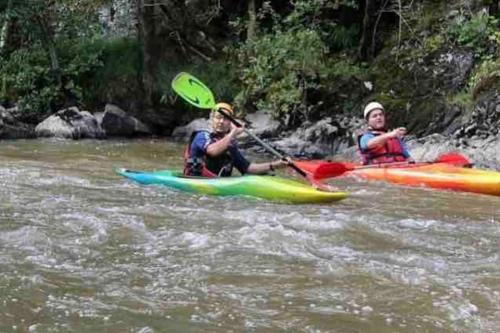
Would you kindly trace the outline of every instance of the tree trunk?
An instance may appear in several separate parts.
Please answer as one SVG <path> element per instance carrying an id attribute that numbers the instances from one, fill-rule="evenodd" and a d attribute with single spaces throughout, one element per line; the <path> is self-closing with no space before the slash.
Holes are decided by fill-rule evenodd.
<path id="1" fill-rule="evenodd" d="M 497 0 L 493 0 L 491 4 L 489 6 L 489 15 L 496 17 L 500 16 L 499 15 L 499 1 Z"/>
<path id="2" fill-rule="evenodd" d="M 374 48 L 372 44 L 374 29 L 374 18 L 376 11 L 376 0 L 365 0 L 364 5 L 364 11 L 362 29 L 362 34 L 358 50 L 358 58 L 363 61 L 371 60 L 374 56 L 373 52 Z"/>
<path id="3" fill-rule="evenodd" d="M 255 0 L 249 0 L 248 5 L 248 14 L 249 18 L 247 32 L 247 40 L 252 40 L 255 38 L 257 27 L 256 7 Z"/>
<path id="4" fill-rule="evenodd" d="M 135 29 L 136 33 L 137 40 L 140 47 L 140 62 L 138 66 L 137 80 L 138 86 L 140 90 L 142 95 L 144 95 L 144 90 L 143 77 L 142 73 L 144 72 L 143 68 L 144 64 L 143 58 L 144 50 L 143 44 L 144 36 L 143 38 L 142 19 L 142 0 L 134 0 L 133 5 L 133 12 L 132 23 Z"/>
<path id="5" fill-rule="evenodd" d="M 140 21 L 139 25 L 140 29 L 139 34 L 142 48 L 143 62 L 143 72 L 142 83 L 144 90 L 144 95 L 146 106 L 153 106 L 158 100 L 156 92 L 157 86 L 157 74 L 159 59 L 161 52 L 161 45 L 158 41 L 158 37 L 156 33 L 156 17 L 155 12 L 157 7 L 156 4 L 156 0 L 139 0 L 139 17 Z"/>
<path id="6" fill-rule="evenodd" d="M 54 32 L 51 24 L 51 20 L 54 16 L 54 8 L 49 4 L 46 13 L 41 13 L 36 15 L 35 19 L 39 26 L 42 32 L 42 39 L 44 42 L 44 46 L 47 51 L 49 55 L 51 66 L 51 71 L 53 74 L 58 87 L 62 88 L 61 70 L 60 67 L 59 60 L 54 39 Z"/>
<path id="7" fill-rule="evenodd" d="M 4 51 L 7 47 L 7 42 L 9 37 L 9 33 L 11 22 L 10 16 L 9 14 L 11 10 L 12 6 L 12 0 L 9 0 L 6 9 L 7 17 L 0 31 L 0 52 Z"/>

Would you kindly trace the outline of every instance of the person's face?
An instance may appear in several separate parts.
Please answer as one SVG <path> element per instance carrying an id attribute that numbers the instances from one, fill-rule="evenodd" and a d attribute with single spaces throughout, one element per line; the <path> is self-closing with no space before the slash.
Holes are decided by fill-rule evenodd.
<path id="1" fill-rule="evenodd" d="M 376 130 L 380 130 L 385 128 L 385 115 L 382 109 L 375 109 L 369 113 L 367 121 L 368 121 L 368 125 L 372 128 Z"/>
<path id="2" fill-rule="evenodd" d="M 229 119 L 228 119 L 218 112 L 212 112 L 211 117 L 211 122 L 212 130 L 216 133 L 222 134 L 225 133 L 229 132 L 231 123 Z M 224 110 L 227 112 L 229 111 Z"/>

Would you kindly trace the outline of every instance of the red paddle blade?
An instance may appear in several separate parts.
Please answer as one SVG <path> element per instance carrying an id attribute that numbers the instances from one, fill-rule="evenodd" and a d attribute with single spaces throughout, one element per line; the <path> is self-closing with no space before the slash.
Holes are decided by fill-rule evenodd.
<path id="1" fill-rule="evenodd" d="M 468 166 L 472 165 L 470 161 L 464 156 L 460 154 L 456 153 L 446 153 L 439 156 L 438 156 L 434 162 L 441 163 L 445 163 L 454 165 L 459 166 Z"/>
<path id="2" fill-rule="evenodd" d="M 318 190 L 328 192 L 332 192 L 334 189 L 328 185 L 321 182 L 319 179 L 315 178 L 314 177 L 312 174 L 307 173 L 306 179 L 307 179 L 311 186 Z"/>
<path id="3" fill-rule="evenodd" d="M 311 176 L 315 179 L 319 179 L 330 178 L 342 175 L 347 171 L 354 169 L 354 166 L 348 163 L 331 162 L 327 162 L 316 160 L 312 160 L 310 161 L 294 161 L 294 164 Z"/>

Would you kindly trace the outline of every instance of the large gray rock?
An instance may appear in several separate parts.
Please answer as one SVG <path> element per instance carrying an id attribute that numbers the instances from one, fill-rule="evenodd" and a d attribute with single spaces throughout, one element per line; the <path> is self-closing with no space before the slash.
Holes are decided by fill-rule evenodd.
<path id="1" fill-rule="evenodd" d="M 30 138 L 34 137 L 34 132 L 33 127 L 23 123 L 16 120 L 12 113 L 13 109 L 6 109 L 0 105 L 0 139 L 13 139 Z"/>
<path id="2" fill-rule="evenodd" d="M 209 123 L 208 119 L 204 118 L 199 118 L 192 121 L 188 125 L 176 127 L 173 131 L 171 136 L 174 140 L 187 142 L 191 136 L 191 134 L 195 131 L 205 130 L 209 130 Z"/>
<path id="3" fill-rule="evenodd" d="M 77 139 L 76 135 L 76 131 L 72 125 L 66 121 L 62 119 L 56 115 L 52 115 L 36 126 L 35 131 L 37 137 L 55 137 L 71 139 Z"/>
<path id="4" fill-rule="evenodd" d="M 436 78 L 442 82 L 441 86 L 446 88 L 449 90 L 458 90 L 466 83 L 468 76 L 474 65 L 474 56 L 472 52 L 460 50 L 450 50 L 450 51 L 443 53 L 438 57 L 433 65 L 433 72 Z"/>
<path id="5" fill-rule="evenodd" d="M 362 125 L 362 120 L 340 115 L 338 116 L 325 118 L 315 123 L 307 122 L 284 138 L 273 142 L 274 145 L 289 155 L 296 156 L 304 156 L 316 158 L 322 158 L 326 156 L 330 156 L 346 149 L 354 144 L 352 132 L 359 129 Z"/>
<path id="6" fill-rule="evenodd" d="M 418 161 L 434 161 L 440 154 L 454 152 L 463 155 L 471 161 L 476 167 L 490 169 L 500 170 L 500 135 L 495 136 L 491 136 L 486 139 L 482 139 L 477 137 L 472 139 L 466 139 L 462 138 L 458 139 L 445 136 L 438 134 L 434 134 L 429 136 L 409 141 L 408 147 L 413 157 Z"/>
<path id="7" fill-rule="evenodd" d="M 118 107 L 111 104 L 107 104 L 100 124 L 107 136 L 118 136 L 125 137 L 142 136 L 151 135 L 152 133 L 148 126 L 147 126 L 137 119 L 129 115 L 124 111 Z"/>
<path id="8" fill-rule="evenodd" d="M 37 137 L 56 137 L 70 139 L 95 138 L 99 139 L 104 138 L 105 134 L 95 117 L 87 111 L 79 111 L 77 107 L 72 107 L 59 111 L 55 114 L 47 118 L 36 126 L 35 133 Z"/>
<path id="9" fill-rule="evenodd" d="M 452 133 L 454 138 L 464 138 L 468 139 L 475 138 L 486 139 L 491 136 L 496 136 L 500 134 L 500 92 L 493 92 L 484 96 L 482 100 L 478 101 L 472 112 L 468 113 L 462 120 L 461 126 Z"/>
<path id="10" fill-rule="evenodd" d="M 273 119 L 269 113 L 265 112 L 256 112 L 246 115 L 245 119 L 249 124 L 249 129 L 251 129 L 254 134 L 262 138 L 277 136 L 276 135 L 280 125 L 279 121 Z"/>
<path id="11" fill-rule="evenodd" d="M 7 111 L 4 107 L 0 105 L 0 120 L 4 121 L 8 123 L 14 123 L 14 118 L 11 113 Z"/>

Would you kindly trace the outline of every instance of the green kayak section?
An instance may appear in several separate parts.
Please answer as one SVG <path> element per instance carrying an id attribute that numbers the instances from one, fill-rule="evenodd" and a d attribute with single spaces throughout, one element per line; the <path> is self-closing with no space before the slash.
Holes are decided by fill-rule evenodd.
<path id="1" fill-rule="evenodd" d="M 181 172 L 169 170 L 154 171 L 150 172 L 146 171 L 133 171 L 125 169 L 116 169 L 117 173 L 140 184 L 147 185 L 163 185 L 173 189 L 194 193 L 223 196 L 242 196 L 258 198 L 272 201 L 299 204 L 308 203 L 323 203 L 339 201 L 347 197 L 347 193 L 343 192 L 331 192 L 318 190 L 308 185 L 295 180 L 276 176 L 262 175 L 251 175 L 217 178 L 189 177 L 183 176 Z"/>

